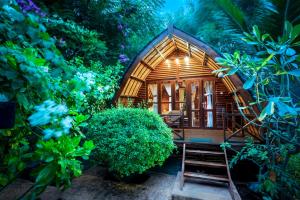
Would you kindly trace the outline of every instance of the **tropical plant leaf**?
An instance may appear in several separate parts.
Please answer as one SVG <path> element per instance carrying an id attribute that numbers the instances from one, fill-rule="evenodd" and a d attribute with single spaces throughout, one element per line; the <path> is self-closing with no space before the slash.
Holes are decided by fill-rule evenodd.
<path id="1" fill-rule="evenodd" d="M 233 21 L 237 24 L 241 31 L 242 32 L 248 31 L 247 30 L 246 18 L 244 12 L 231 0 L 216 0 L 217 4 L 226 12 L 228 16 L 230 16 Z"/>
<path id="2" fill-rule="evenodd" d="M 294 76 L 300 77 L 300 69 L 296 69 L 288 72 L 287 73 Z"/>
<path id="3" fill-rule="evenodd" d="M 243 86 L 244 89 L 249 89 L 254 85 L 256 78 L 254 75 L 253 77 L 252 77 L 245 82 Z"/>

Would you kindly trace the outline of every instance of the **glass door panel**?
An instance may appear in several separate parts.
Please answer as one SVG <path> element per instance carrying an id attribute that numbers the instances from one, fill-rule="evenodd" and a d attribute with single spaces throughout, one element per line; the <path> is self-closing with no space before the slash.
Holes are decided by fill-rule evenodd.
<path id="1" fill-rule="evenodd" d="M 176 110 L 180 110 L 186 112 L 186 89 L 185 84 L 176 83 L 175 88 L 175 108 Z"/>
<path id="2" fill-rule="evenodd" d="M 191 99 L 190 97 L 191 104 L 190 102 L 191 108 L 191 126 L 194 127 L 200 127 L 201 123 L 200 106 L 200 83 L 197 79 L 196 81 L 191 81 L 190 87 L 191 89 Z"/>
<path id="3" fill-rule="evenodd" d="M 171 110 L 172 112 L 172 92 L 171 83 L 163 83 L 161 86 L 161 114 L 168 114 Z"/>
<path id="4" fill-rule="evenodd" d="M 214 105 L 213 98 L 213 93 L 214 95 L 213 86 L 213 81 L 204 81 L 203 84 L 203 89 L 204 93 L 203 100 L 204 120 L 204 127 L 209 128 L 213 128 L 214 124 L 213 110 L 214 108 L 213 103 Z"/>
<path id="5" fill-rule="evenodd" d="M 191 113 L 191 117 L 192 127 L 200 127 L 201 125 L 201 116 L 199 111 L 192 111 Z"/>

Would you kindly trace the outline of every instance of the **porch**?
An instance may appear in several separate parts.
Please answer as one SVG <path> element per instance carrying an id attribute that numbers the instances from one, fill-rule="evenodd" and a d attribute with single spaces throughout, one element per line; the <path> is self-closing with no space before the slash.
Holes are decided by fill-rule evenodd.
<path id="1" fill-rule="evenodd" d="M 175 133 L 173 134 L 174 142 L 176 143 L 193 142 L 198 143 L 217 144 L 222 144 L 224 141 L 224 131 L 221 129 L 184 129 L 184 138 L 180 135 Z M 241 135 L 231 139 L 231 142 L 241 143 L 245 141 L 245 137 Z M 229 137 L 230 133 L 229 131 L 225 131 L 226 137 Z"/>
<path id="2" fill-rule="evenodd" d="M 259 133 L 255 124 L 257 122 L 257 118 L 253 115 L 249 114 L 243 114 L 247 119 L 246 121 L 240 113 L 228 113 L 223 110 L 221 115 L 222 129 L 210 128 L 189 128 L 185 127 L 184 122 L 184 115 L 175 115 L 173 114 L 168 117 L 166 115 L 162 116 L 165 121 L 168 125 L 173 131 L 173 138 L 175 143 L 193 143 L 216 144 L 221 144 L 224 142 L 229 142 L 232 144 L 244 144 L 248 135 L 254 139 L 254 142 L 260 142 L 261 138 L 259 137 Z"/>

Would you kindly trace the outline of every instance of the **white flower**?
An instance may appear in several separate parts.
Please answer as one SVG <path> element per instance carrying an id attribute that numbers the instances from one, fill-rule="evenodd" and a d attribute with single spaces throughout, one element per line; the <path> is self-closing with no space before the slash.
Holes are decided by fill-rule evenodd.
<path id="1" fill-rule="evenodd" d="M 44 137 L 44 139 L 48 140 L 49 139 L 52 137 L 53 137 L 53 136 L 55 132 L 55 131 L 51 129 L 46 129 L 43 131 Z"/>
<path id="2" fill-rule="evenodd" d="M 69 116 L 65 117 L 61 122 L 61 124 L 63 128 L 65 133 L 68 133 L 70 128 L 72 127 L 72 123 L 73 119 Z"/>
<path id="3" fill-rule="evenodd" d="M 56 138 L 61 137 L 63 133 L 61 132 L 63 131 L 56 131 L 54 134 L 54 135 Z"/>

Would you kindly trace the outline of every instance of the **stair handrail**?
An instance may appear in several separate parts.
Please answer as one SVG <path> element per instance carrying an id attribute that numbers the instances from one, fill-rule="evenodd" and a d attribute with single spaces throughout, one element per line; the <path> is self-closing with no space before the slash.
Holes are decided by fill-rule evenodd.
<path id="1" fill-rule="evenodd" d="M 257 140 L 262 141 L 262 139 L 247 129 L 252 127 L 251 126 L 254 128 L 253 126 L 258 120 L 256 116 L 251 114 L 243 114 L 243 115 L 239 113 L 226 113 L 224 107 L 222 110 L 222 118 L 223 128 L 224 142 L 229 142 L 230 139 L 235 136 L 239 133 L 242 132 L 244 136 L 245 131 Z M 245 124 L 244 123 L 244 119 L 242 118 L 242 124 L 237 123 L 237 122 L 234 117 L 246 117 L 244 116 L 254 118 Z M 231 116 L 232 124 L 232 130 L 228 127 L 229 119 Z M 234 130 L 237 124 L 238 128 L 237 130 Z M 227 136 L 227 132 L 231 133 Z"/>
<path id="2" fill-rule="evenodd" d="M 224 147 L 224 151 L 226 166 L 228 179 L 229 181 L 229 191 L 231 196 L 233 200 L 241 200 L 241 198 L 235 185 L 232 180 L 229 166 L 228 161 L 227 153 L 226 151 L 226 147 Z"/>

